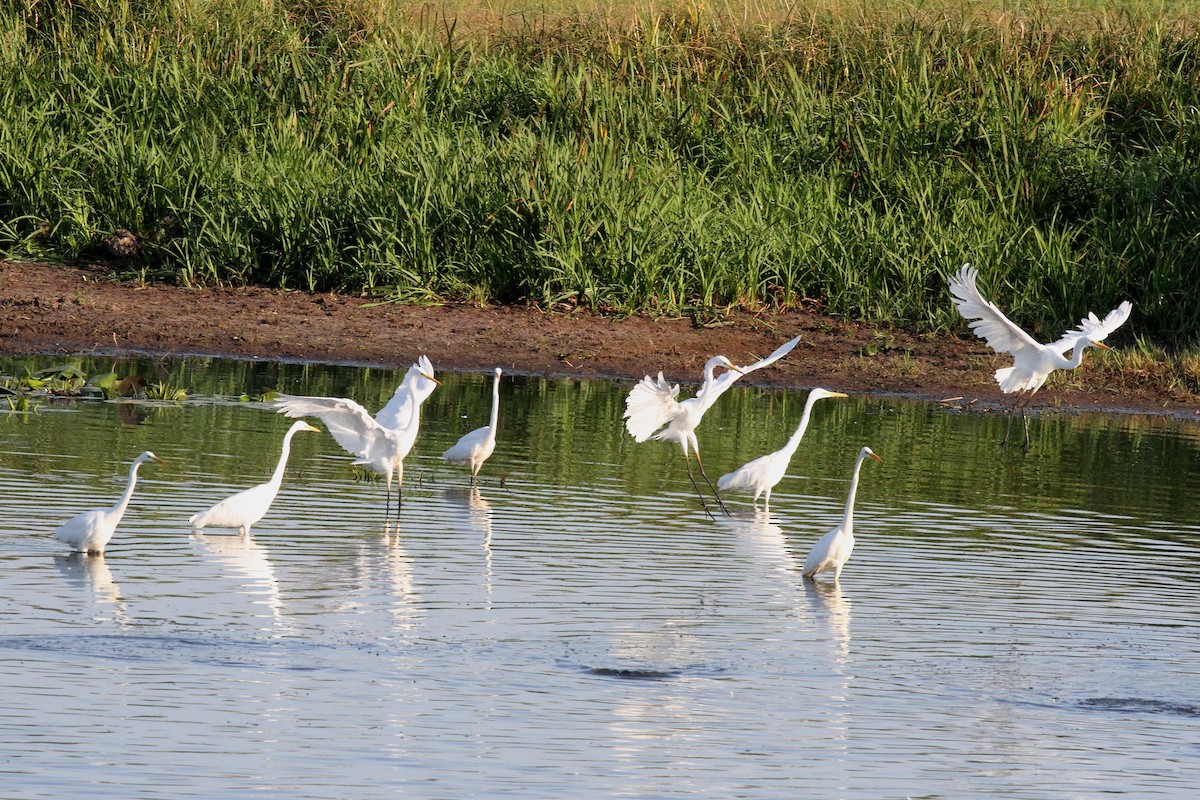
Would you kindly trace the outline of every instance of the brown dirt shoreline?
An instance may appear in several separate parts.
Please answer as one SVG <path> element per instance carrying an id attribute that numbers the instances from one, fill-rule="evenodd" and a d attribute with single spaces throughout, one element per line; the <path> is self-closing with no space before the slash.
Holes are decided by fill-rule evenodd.
<path id="1" fill-rule="evenodd" d="M 747 377 L 747 383 L 793 388 L 820 386 L 855 392 L 887 393 L 964 404 L 998 404 L 1002 397 L 991 373 L 1005 362 L 977 339 L 882 329 L 804 311 L 734 315 L 717 328 L 696 327 L 689 319 L 613 318 L 583 313 L 548 313 L 524 307 L 373 305 L 369 300 L 332 294 L 313 295 L 252 287 L 201 289 L 111 280 L 105 268 L 0 262 L 0 353 L 116 355 L 130 353 L 176 356 L 192 355 L 381 366 L 402 368 L 423 352 L 441 370 L 483 370 L 498 365 L 519 374 L 636 379 L 662 370 L 670 381 L 696 382 L 706 359 L 721 352 L 737 363 L 749 363 L 799 333 L 801 344 L 781 362 Z M 1085 365 L 1069 375 L 1055 374 L 1030 407 L 1082 410 L 1100 409 L 1189 416 L 1200 414 L 1196 395 L 1158 390 L 1118 370 L 1090 369 Z"/>

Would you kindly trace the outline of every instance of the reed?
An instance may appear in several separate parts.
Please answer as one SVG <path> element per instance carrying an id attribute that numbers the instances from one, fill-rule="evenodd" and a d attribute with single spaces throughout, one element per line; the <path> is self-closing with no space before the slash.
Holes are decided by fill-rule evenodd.
<path id="1" fill-rule="evenodd" d="M 369 293 L 397 301 L 523 302 L 617 313 L 780 308 L 815 300 L 831 314 L 931 330 L 962 327 L 946 297 L 945 277 L 967 260 L 984 268 L 988 290 L 1018 322 L 1050 337 L 1088 311 L 1134 300 L 1134 328 L 1171 347 L 1200 341 L 1200 236 L 1200 78 L 1200 35 L 1186 3 L 994 3 L 971 7 L 819 2 L 806 6 L 664 6 L 657 10 L 568 8 L 534 15 L 459 6 L 452 15 L 379 0 L 90 0 L 62 5 L 20 0 L 0 11 L 0 249 L 9 257 L 79 260 L 105 256 L 104 240 L 118 228 L 138 236 L 138 253 L 123 263 L 130 272 L 196 285 L 245 284 Z"/>

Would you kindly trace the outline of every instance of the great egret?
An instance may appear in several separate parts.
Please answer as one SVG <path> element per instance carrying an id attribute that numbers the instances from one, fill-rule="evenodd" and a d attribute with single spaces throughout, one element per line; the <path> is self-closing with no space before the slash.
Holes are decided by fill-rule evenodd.
<path id="1" fill-rule="evenodd" d="M 137 480 L 138 469 L 143 462 L 150 461 L 161 464 L 165 462 L 150 451 L 145 451 L 135 458 L 130 467 L 128 481 L 124 492 L 116 504 L 110 508 L 85 511 L 65 522 L 54 531 L 54 538 L 58 541 L 66 544 L 73 550 L 90 554 L 101 554 L 112 537 L 131 499 Z"/>
<path id="2" fill-rule="evenodd" d="M 626 428 L 638 443 L 651 439 L 678 442 L 682 448 L 689 477 L 706 513 L 711 516 L 703 495 L 695 481 L 690 467 L 689 446 L 694 450 L 701 474 L 713 492 L 722 511 L 729 513 L 718 492 L 706 475 L 701 459 L 695 431 L 704 414 L 727 389 L 741 376 L 774 363 L 792 350 L 799 340 L 797 336 L 760 361 L 745 367 L 738 367 L 722 354 L 706 361 L 702 386 L 695 396 L 681 402 L 676 401 L 680 386 L 669 386 L 660 371 L 656 380 L 647 374 L 631 391 L 626 400 Z M 729 370 L 715 377 L 714 371 L 719 367 Z"/>
<path id="3" fill-rule="evenodd" d="M 752 460 L 733 472 L 722 476 L 718 481 L 718 488 L 722 491 L 734 490 L 754 493 L 753 503 L 756 507 L 759 496 L 765 491 L 765 506 L 768 510 L 772 488 L 782 480 L 793 456 L 799 445 L 809 424 L 812 408 L 816 401 L 825 398 L 846 398 L 847 394 L 815 388 L 808 395 L 798 426 L 783 448 L 779 450 Z"/>
<path id="4" fill-rule="evenodd" d="M 863 447 L 858 455 L 842 522 L 835 528 L 823 536 L 814 546 L 805 561 L 803 573 L 804 578 L 812 580 L 817 573 L 833 571 L 835 581 L 839 580 L 841 570 L 850 557 L 855 543 L 853 532 L 853 508 L 862 464 L 865 459 L 870 458 L 882 462 L 881 458 L 868 447 Z"/>
<path id="5" fill-rule="evenodd" d="M 484 463 L 495 450 L 499 407 L 499 389 L 502 369 L 495 367 L 492 394 L 492 405 L 490 421 L 488 426 L 476 429 L 464 435 L 451 447 L 443 453 L 443 459 L 452 464 L 469 466 L 471 471 L 471 486 L 476 485 L 478 472 Z"/>
<path id="6" fill-rule="evenodd" d="M 273 408 L 289 417 L 316 416 L 324 422 L 333 438 L 348 452 L 357 457 L 353 464 L 365 466 L 385 476 L 387 490 L 386 513 L 390 513 L 390 490 L 394 474 L 397 478 L 398 494 L 397 512 L 402 504 L 403 460 L 412 449 L 419 430 L 421 404 L 428 398 L 439 383 L 434 377 L 434 371 L 427 357 L 422 356 L 410 368 L 388 404 L 373 419 L 365 408 L 353 400 L 344 398 L 310 397 L 282 395 L 273 401 Z"/>
<path id="7" fill-rule="evenodd" d="M 1029 401 L 1055 369 L 1074 369 L 1081 364 L 1084 350 L 1089 346 L 1111 349 L 1101 342 L 1128 319 L 1133 305 L 1125 300 L 1101 321 L 1093 312 L 1082 320 L 1078 328 L 1067 332 L 1056 343 L 1041 344 L 1007 318 L 996 306 L 981 295 L 976 284 L 978 270 L 967 263 L 949 280 L 949 286 L 959 313 L 970 321 L 970 328 L 996 352 L 1011 354 L 1014 358 L 1013 366 L 996 370 L 995 377 L 1003 393 L 1020 395 L 1014 402 L 1013 411 L 1019 411 L 1024 425 L 1026 451 L 1030 444 L 1025 408 Z M 1002 444 L 1007 441 L 1013 418 L 1010 411 L 1009 423 Z M 1068 350 L 1073 350 L 1073 357 L 1069 359 L 1064 356 Z"/>
<path id="8" fill-rule="evenodd" d="M 290 451 L 291 441 L 295 434 L 301 431 L 319 432 L 319 429 L 303 421 L 297 421 L 289 429 L 283 439 L 280 458 L 269 481 L 237 493 L 221 501 L 205 511 L 193 515 L 188 520 L 197 531 L 206 527 L 229 528 L 238 528 L 241 535 L 248 536 L 252 525 L 256 524 L 268 511 L 280 489 Z"/>

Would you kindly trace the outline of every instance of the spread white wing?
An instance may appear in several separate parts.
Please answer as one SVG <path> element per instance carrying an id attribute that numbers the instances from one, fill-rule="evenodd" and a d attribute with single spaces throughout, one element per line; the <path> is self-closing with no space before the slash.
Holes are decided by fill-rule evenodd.
<path id="1" fill-rule="evenodd" d="M 656 431 L 680 413 L 682 409 L 676 398 L 679 392 L 679 385 L 668 385 L 660 371 L 656 379 L 646 375 L 631 391 L 626 400 L 626 410 L 624 415 L 628 432 L 639 442 L 644 442 Z"/>
<path id="2" fill-rule="evenodd" d="M 357 402 L 344 398 L 310 397 L 281 395 L 271 403 L 274 409 L 292 418 L 310 416 L 318 417 L 324 422 L 330 434 L 346 451 L 359 458 L 365 458 L 379 440 L 386 438 L 386 430 Z"/>
<path id="3" fill-rule="evenodd" d="M 976 285 L 978 270 L 966 264 L 949 280 L 949 286 L 959 313 L 970 322 L 970 328 L 994 350 L 1015 355 L 1029 348 L 1040 350 L 1044 347 L 1005 316 L 994 304 L 982 297 Z"/>
<path id="4" fill-rule="evenodd" d="M 1103 341 L 1109 335 L 1126 322 L 1132 311 L 1132 304 L 1128 301 L 1124 301 L 1101 321 L 1094 313 L 1089 312 L 1088 317 L 1084 318 L 1076 329 L 1067 332 L 1061 339 L 1049 346 L 1060 354 L 1074 348 L 1081 339 L 1085 339 L 1095 342 Z"/>
<path id="5" fill-rule="evenodd" d="M 801 337 L 797 336 L 777 349 L 765 358 L 750 365 L 739 368 L 741 372 L 730 370 L 723 373 L 714 379 L 712 383 L 702 386 L 696 396 L 705 409 L 709 408 L 721 394 L 728 390 L 733 383 L 745 374 L 767 366 L 787 355 L 796 345 Z"/>

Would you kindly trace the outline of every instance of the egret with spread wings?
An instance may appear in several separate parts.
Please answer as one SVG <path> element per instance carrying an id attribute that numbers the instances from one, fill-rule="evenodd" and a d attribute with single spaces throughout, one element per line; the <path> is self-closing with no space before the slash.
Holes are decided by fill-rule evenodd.
<path id="1" fill-rule="evenodd" d="M 996 370 L 995 377 L 1004 394 L 1018 394 L 1012 411 L 1019 411 L 1025 428 L 1025 449 L 1029 449 L 1030 443 L 1025 406 L 1055 369 L 1073 370 L 1081 364 L 1084 350 L 1089 346 L 1110 349 L 1101 342 L 1128 319 L 1132 309 L 1130 301 L 1124 301 L 1101 321 L 1093 312 L 1082 320 L 1078 328 L 1067 332 L 1057 341 L 1050 344 L 1041 344 L 1005 316 L 998 307 L 981 295 L 976 284 L 978 270 L 967 263 L 948 281 L 958 312 L 970 322 L 971 329 L 995 351 L 1013 355 L 1013 366 Z M 1012 420 L 1011 414 L 1004 439 L 1006 443 Z M 1072 358 L 1066 358 L 1065 353 L 1073 350 Z"/>
<path id="2" fill-rule="evenodd" d="M 390 492 L 393 476 L 397 479 L 397 512 L 402 504 L 403 461 L 412 448 L 419 430 L 420 406 L 432 393 L 438 384 L 428 357 L 422 357 L 411 367 L 390 401 L 374 418 L 359 403 L 346 398 L 310 397 L 280 395 L 272 404 L 275 409 L 289 417 L 316 416 L 322 420 L 333 437 L 345 450 L 356 457 L 354 464 L 364 466 L 385 476 L 387 490 L 386 514 L 390 514 Z"/>
<path id="3" fill-rule="evenodd" d="M 717 490 L 705 473 L 695 432 L 705 413 L 726 390 L 741 376 L 774 363 L 792 350 L 799 340 L 799 335 L 763 359 L 748 366 L 739 367 L 722 355 L 711 358 L 705 364 L 701 388 L 694 397 L 678 402 L 679 385 L 668 385 L 661 371 L 655 379 L 647 375 L 631 391 L 626 400 L 625 420 L 627 430 L 638 443 L 651 439 L 678 442 L 682 448 L 689 477 L 706 513 L 711 514 L 691 471 L 689 449 L 694 451 L 701 474 L 713 492 L 722 511 L 729 513 Z M 727 370 L 718 376 L 714 371 L 719 368 Z"/>

